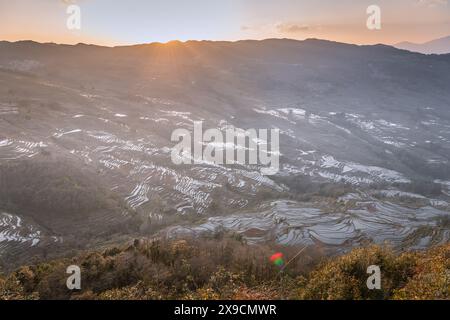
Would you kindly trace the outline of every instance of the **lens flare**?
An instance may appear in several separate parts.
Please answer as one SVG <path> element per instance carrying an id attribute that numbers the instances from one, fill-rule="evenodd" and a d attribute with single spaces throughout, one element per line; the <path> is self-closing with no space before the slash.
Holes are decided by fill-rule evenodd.
<path id="1" fill-rule="evenodd" d="M 270 261 L 275 265 L 279 267 L 283 266 L 284 265 L 283 254 L 281 253 L 276 253 L 271 256 Z"/>

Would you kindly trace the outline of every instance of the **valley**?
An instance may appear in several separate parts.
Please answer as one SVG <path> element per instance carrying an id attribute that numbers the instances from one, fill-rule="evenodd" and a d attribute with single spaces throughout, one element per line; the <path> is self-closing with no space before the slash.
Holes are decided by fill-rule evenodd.
<path id="1" fill-rule="evenodd" d="M 220 42 L 196 41 L 109 48 L 85 45 L 70 46 L 29 42 L 0 42 L 0 266 L 6 270 L 33 259 L 41 260 L 126 241 L 135 237 L 168 238 L 202 237 L 222 232 L 237 234 L 250 243 L 272 242 L 289 246 L 305 245 L 323 247 L 329 252 L 342 252 L 370 243 L 389 243 L 399 249 L 424 249 L 450 240 L 450 55 L 428 56 L 384 46 L 357 46 L 318 40 L 266 40 L 259 41 Z M 203 121 L 203 128 L 280 129 L 280 171 L 272 176 L 262 175 L 259 165 L 173 164 L 170 155 L 175 143 L 169 139 L 176 128 L 192 130 L 194 121 Z"/>

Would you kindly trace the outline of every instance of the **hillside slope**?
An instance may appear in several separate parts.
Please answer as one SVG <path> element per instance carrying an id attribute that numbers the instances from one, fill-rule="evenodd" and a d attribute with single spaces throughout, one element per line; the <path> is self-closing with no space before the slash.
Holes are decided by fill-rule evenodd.
<path id="1" fill-rule="evenodd" d="M 109 48 L 81 44 L 74 46 L 30 42 L 0 43 L 0 265 L 8 269 L 33 257 L 45 259 L 50 256 L 142 236 L 168 237 L 175 238 L 228 231 L 239 233 L 249 242 L 275 241 L 284 245 L 320 245 L 340 251 L 369 242 L 382 243 L 386 241 L 399 248 L 424 248 L 449 241 L 450 165 L 450 55 L 428 56 L 382 45 L 361 46 L 311 39 L 303 41 L 269 39 L 261 41 L 218 42 L 194 41 Z M 171 133 L 178 128 L 192 129 L 194 121 L 204 120 L 203 128 L 280 128 L 280 171 L 272 176 L 262 176 L 258 166 L 201 164 L 180 166 L 171 163 L 170 154 L 175 143 L 170 141 Z"/>

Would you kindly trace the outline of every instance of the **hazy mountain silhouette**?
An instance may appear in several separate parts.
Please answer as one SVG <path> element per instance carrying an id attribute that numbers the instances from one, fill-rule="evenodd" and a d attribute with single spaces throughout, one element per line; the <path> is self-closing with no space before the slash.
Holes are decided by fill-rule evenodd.
<path id="1" fill-rule="evenodd" d="M 419 44 L 418 43 L 404 42 L 399 43 L 395 45 L 396 48 L 427 54 L 446 54 L 450 53 L 450 36 L 445 37 Z"/>

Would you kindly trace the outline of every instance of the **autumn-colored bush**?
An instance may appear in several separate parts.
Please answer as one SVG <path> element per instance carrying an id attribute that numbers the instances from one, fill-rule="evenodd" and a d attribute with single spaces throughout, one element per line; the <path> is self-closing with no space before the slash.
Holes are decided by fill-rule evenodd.
<path id="1" fill-rule="evenodd" d="M 450 245 L 433 248 L 425 254 L 419 254 L 413 275 L 403 288 L 395 289 L 393 299 L 418 299 L 422 300 L 439 299 L 450 299 Z"/>
<path id="2" fill-rule="evenodd" d="M 358 248 L 345 255 L 336 258 L 321 265 L 314 271 L 310 275 L 307 284 L 300 291 L 300 298 L 309 299 L 385 299 L 390 298 L 394 289 L 403 285 L 412 274 L 415 265 L 413 260 L 399 258 L 389 249 L 376 246 L 372 246 L 367 248 Z M 370 290 L 366 283 L 368 277 L 367 268 L 372 265 L 380 266 L 381 272 L 381 290 Z"/>
<path id="3" fill-rule="evenodd" d="M 396 255 L 390 249 L 376 246 L 356 249 L 349 253 L 331 260 L 321 265 L 310 274 L 308 278 L 299 289 L 299 298 L 306 299 L 450 299 L 450 243 L 426 251 L 408 252 Z M 367 267 L 371 265 L 378 265 L 381 270 L 381 290 L 369 290 L 365 280 L 368 276 Z"/>
<path id="4" fill-rule="evenodd" d="M 286 259 L 295 255 L 287 248 L 272 247 L 268 245 L 248 245 L 236 239 L 236 237 L 225 237 L 217 239 L 199 239 L 163 241 L 137 240 L 122 247 L 111 247 L 102 252 L 87 252 L 73 258 L 56 260 L 41 264 L 21 267 L 16 271 L 0 279 L 0 299 L 94 299 L 117 300 L 162 299 L 246 299 L 255 300 L 278 299 L 449 299 L 450 243 L 426 251 L 408 252 L 397 254 L 386 247 L 372 246 L 355 249 L 346 254 L 326 259 L 322 262 L 315 260 L 311 272 L 311 254 L 301 255 L 282 272 L 279 268 L 270 263 L 269 258 L 275 249 L 286 251 Z M 66 286 L 66 267 L 74 264 L 81 267 L 82 277 L 82 290 L 69 291 Z M 372 264 L 381 268 L 381 290 L 369 290 L 366 285 L 367 269 Z"/>

